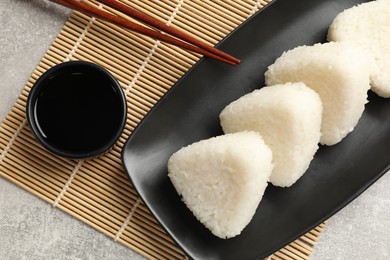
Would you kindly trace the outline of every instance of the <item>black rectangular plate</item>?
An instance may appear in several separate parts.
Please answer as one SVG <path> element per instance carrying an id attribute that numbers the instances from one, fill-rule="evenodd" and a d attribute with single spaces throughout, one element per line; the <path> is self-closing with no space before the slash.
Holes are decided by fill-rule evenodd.
<path id="1" fill-rule="evenodd" d="M 215 237 L 201 224 L 195 218 L 182 202 L 168 179 L 166 166 L 168 158 L 180 148 L 199 140 L 222 134 L 218 116 L 224 107 L 232 101 L 264 84 L 264 73 L 269 65 L 285 51 L 300 45 L 308 45 L 325 41 L 328 26 L 339 12 L 364 1 L 350 0 L 276 0 L 246 22 L 220 44 L 219 48 L 241 59 L 242 63 L 235 67 L 227 65 L 208 59 L 204 59 L 193 67 L 158 103 L 134 131 L 125 145 L 122 157 L 124 165 L 129 177 L 145 203 L 161 224 L 190 257 L 197 259 L 250 259 L 267 256 L 305 233 L 328 218 L 355 198 L 387 171 L 390 164 L 390 101 L 370 93 L 366 109 L 355 130 L 340 143 L 334 146 L 320 148 L 305 175 L 291 188 L 277 188 L 269 185 L 253 219 L 240 235 L 232 239 L 224 240 Z"/>

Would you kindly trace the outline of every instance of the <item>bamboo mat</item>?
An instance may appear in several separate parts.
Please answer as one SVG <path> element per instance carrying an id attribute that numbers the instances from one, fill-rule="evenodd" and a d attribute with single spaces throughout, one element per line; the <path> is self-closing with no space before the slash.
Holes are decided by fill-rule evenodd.
<path id="1" fill-rule="evenodd" d="M 200 56 L 140 35 L 125 30 L 74 11 L 57 37 L 53 42 L 26 84 L 19 98 L 0 127 L 0 175 L 62 210 L 93 227 L 108 236 L 150 259 L 182 259 L 187 258 L 183 252 L 164 231 L 149 212 L 128 180 L 121 165 L 121 150 L 125 142 L 135 127 L 166 91 L 198 60 Z M 55 65 L 70 60 L 82 60 L 94 62 L 108 69 L 119 81 L 126 95 L 128 107 L 127 125 L 120 139 L 108 153 L 96 159 L 76 161 L 59 158 L 47 152 L 34 139 L 26 122 L 25 107 L 27 96 L 33 84 L 43 72 Z M 169 25 L 181 28 L 214 45 L 251 15 L 272 0 L 198 1 L 170 0 L 131 1 L 123 0 L 127 4 L 135 7 Z M 305 235 L 271 256 L 270 259 L 307 259 L 324 226 L 322 224 Z M 101 8 L 110 9 L 91 0 L 87 0 Z"/>

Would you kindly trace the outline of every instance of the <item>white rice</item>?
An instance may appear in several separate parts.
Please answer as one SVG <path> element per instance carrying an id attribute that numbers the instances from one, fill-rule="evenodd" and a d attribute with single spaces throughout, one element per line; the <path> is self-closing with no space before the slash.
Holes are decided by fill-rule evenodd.
<path id="1" fill-rule="evenodd" d="M 379 0 L 365 3 L 364 3 L 346 10 L 341 13 L 335 18 L 328 31 L 328 41 L 351 41 L 367 49 L 375 57 L 375 66 L 371 75 L 372 90 L 382 97 L 390 97 L 390 0 Z"/>
<path id="2" fill-rule="evenodd" d="M 247 130 L 256 131 L 260 133 L 273 152 L 273 158 L 274 168 L 270 180 L 273 185 L 287 187 L 295 183 L 304 173 L 307 169 L 317 149 L 320 138 L 320 134 L 322 111 L 322 104 L 319 95 L 314 91 L 304 85 L 304 83 L 288 83 L 284 85 L 278 85 L 262 88 L 244 96 L 233 102 L 224 109 L 220 115 L 221 124 L 225 133 L 229 133 Z"/>
<path id="3" fill-rule="evenodd" d="M 258 133 L 252 132 L 240 132 L 200 141 L 183 148 L 171 156 L 168 163 L 168 175 L 177 191 L 186 205 L 193 213 L 196 218 L 202 223 L 215 235 L 221 238 L 229 238 L 238 235 L 250 221 L 255 213 L 264 192 L 273 167 L 272 162 L 272 153 Z"/>
<path id="4" fill-rule="evenodd" d="M 349 42 L 338 43 L 332 42 L 333 43 L 318 44 L 311 46 L 302 46 L 286 52 L 280 57 L 270 66 L 265 74 L 266 84 L 271 85 L 279 84 L 289 82 L 303 82 L 319 94 L 323 104 L 323 113 L 321 130 L 322 134 L 320 142 L 327 145 L 332 145 L 338 143 L 349 133 L 354 129 L 364 110 L 365 104 L 367 101 L 367 91 L 370 87 L 369 82 L 369 77 L 370 69 L 373 63 L 372 58 L 365 50 Z"/>

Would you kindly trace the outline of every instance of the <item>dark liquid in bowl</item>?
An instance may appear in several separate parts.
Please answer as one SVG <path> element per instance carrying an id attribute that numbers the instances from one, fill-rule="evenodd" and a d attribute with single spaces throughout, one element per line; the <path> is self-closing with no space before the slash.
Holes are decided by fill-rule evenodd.
<path id="1" fill-rule="evenodd" d="M 37 122 L 39 130 L 48 143 L 50 143 L 58 149 L 82 153 L 86 153 L 102 147 L 112 140 L 120 127 L 123 116 L 123 108 L 120 93 L 113 87 L 113 82 L 109 79 L 93 71 L 86 70 L 81 73 L 77 72 L 71 73 L 68 72 L 51 77 L 43 87 L 34 107 L 34 112 L 37 118 Z"/>

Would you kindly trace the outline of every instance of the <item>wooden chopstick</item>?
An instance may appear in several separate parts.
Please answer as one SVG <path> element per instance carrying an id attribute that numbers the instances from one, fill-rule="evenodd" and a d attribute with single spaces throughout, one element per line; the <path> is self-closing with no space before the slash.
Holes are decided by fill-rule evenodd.
<path id="1" fill-rule="evenodd" d="M 128 29 L 154 38 L 161 41 L 183 48 L 232 65 L 236 65 L 240 63 L 240 60 L 229 55 L 192 37 L 181 31 L 171 27 L 149 16 L 115 0 L 103 0 L 97 1 L 107 5 L 129 16 L 155 28 L 168 33 L 176 37 L 174 37 L 146 27 L 119 16 L 115 15 L 96 7 L 77 0 L 49 0 L 53 2 L 81 12 L 88 15 L 93 16 L 99 19 L 107 21 Z"/>

